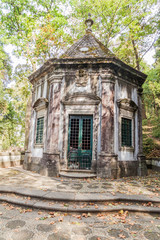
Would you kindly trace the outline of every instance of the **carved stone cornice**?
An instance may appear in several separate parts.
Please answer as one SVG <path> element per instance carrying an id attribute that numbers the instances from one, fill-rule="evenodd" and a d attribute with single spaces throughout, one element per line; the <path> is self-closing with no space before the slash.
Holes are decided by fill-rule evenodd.
<path id="1" fill-rule="evenodd" d="M 138 107 L 135 102 L 130 99 L 124 98 L 126 99 L 121 99 L 117 100 L 117 104 L 119 108 L 124 109 L 129 111 L 134 112 L 138 109 Z"/>
<path id="2" fill-rule="evenodd" d="M 62 99 L 61 103 L 65 105 L 97 105 L 101 102 L 101 98 L 94 94 L 90 93 L 81 93 L 77 92 L 79 93 L 75 93 L 71 95 L 67 95 Z"/>
<path id="3" fill-rule="evenodd" d="M 60 75 L 57 74 L 53 74 L 55 75 L 51 75 L 48 80 L 50 83 L 57 83 L 62 82 L 62 80 L 65 75 L 63 74 L 58 74 Z"/>
<path id="4" fill-rule="evenodd" d="M 102 84 L 103 83 L 115 83 L 115 81 L 116 77 L 111 69 L 108 69 L 108 71 L 102 71 L 100 74 Z"/>
<path id="5" fill-rule="evenodd" d="M 34 103 L 32 107 L 33 107 L 33 109 L 37 111 L 47 108 L 48 104 L 48 100 L 45 98 L 41 97 L 37 99 Z"/>

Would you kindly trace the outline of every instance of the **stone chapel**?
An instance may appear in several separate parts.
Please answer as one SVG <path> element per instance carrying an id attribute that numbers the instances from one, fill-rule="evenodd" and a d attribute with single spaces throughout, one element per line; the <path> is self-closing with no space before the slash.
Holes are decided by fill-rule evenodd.
<path id="1" fill-rule="evenodd" d="M 121 61 L 94 36 L 91 29 L 93 21 L 90 17 L 85 21 L 86 27 L 86 34 L 74 44 L 59 58 L 51 58 L 28 78 L 33 86 L 32 97 L 32 109 L 29 129 L 28 146 L 25 153 L 24 168 L 48 176 L 64 176 L 70 173 L 78 174 L 85 173 L 104 178 L 115 178 L 127 176 L 146 175 L 146 165 L 142 145 L 142 105 L 141 101 L 142 91 L 142 86 L 147 76 L 143 73 L 129 66 Z"/>

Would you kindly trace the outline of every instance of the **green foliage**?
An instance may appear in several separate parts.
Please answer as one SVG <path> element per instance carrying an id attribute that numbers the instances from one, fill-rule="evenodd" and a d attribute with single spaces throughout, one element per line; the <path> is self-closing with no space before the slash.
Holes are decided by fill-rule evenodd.
<path id="1" fill-rule="evenodd" d="M 152 138 L 143 138 L 143 151 L 146 156 L 154 149 L 154 142 Z"/>
<path id="2" fill-rule="evenodd" d="M 101 39 L 106 46 L 111 46 L 115 54 L 123 61 L 130 65 L 138 69 L 142 68 L 140 64 L 144 56 L 156 40 L 157 34 L 157 27 L 158 17 L 154 14 L 150 13 L 156 4 L 156 0 L 127 0 L 123 1 L 115 0 L 95 0 L 71 0 L 71 6 L 73 7 L 72 18 L 73 23 L 72 26 L 73 32 L 75 35 L 75 32 L 79 33 L 79 25 L 83 30 L 85 26 L 81 19 L 86 19 L 88 12 L 91 12 L 95 23 L 93 26 L 94 32 L 95 30 L 97 36 Z M 79 20 L 78 24 L 74 23 Z"/>
<path id="3" fill-rule="evenodd" d="M 8 104 L 5 95 L 6 93 L 5 88 L 5 84 L 9 81 L 11 73 L 11 68 L 9 56 L 7 54 L 4 49 L 4 46 L 2 42 L 0 42 L 0 119 L 1 121 L 3 117 L 7 112 L 7 106 Z M 1 128 L 0 131 L 1 133 Z"/>
<path id="4" fill-rule="evenodd" d="M 160 65 L 159 60 L 160 54 L 158 47 L 160 43 L 158 38 L 159 24 L 157 1 L 153 0 L 74 0 L 67 1 L 62 0 L 0 0 L 1 7 L 0 14 L 0 116 L 0 141 L 2 141 L 3 148 L 7 148 L 11 146 L 22 146 L 24 138 L 25 112 L 27 102 L 29 98 L 31 87 L 27 77 L 49 58 L 56 57 L 60 55 L 64 50 L 85 33 L 85 26 L 84 22 L 90 12 L 94 21 L 93 30 L 97 38 L 98 38 L 118 56 L 121 60 L 130 65 L 148 73 L 148 77 L 146 82 L 143 87 L 144 89 L 144 97 L 143 101 L 145 105 L 147 118 L 153 120 L 160 112 L 160 85 L 159 81 L 160 73 Z M 13 73 L 12 71 L 10 58 L 4 49 L 9 44 L 13 45 L 14 53 L 18 57 L 22 57 L 26 60 L 26 64 L 17 66 Z M 144 56 L 152 47 L 156 47 L 156 65 L 151 69 L 148 68 L 143 60 Z M 159 129 L 158 123 L 159 119 L 157 116 L 156 123 Z M 9 80 L 13 83 L 9 85 Z M 154 135 L 156 136 L 156 129 Z"/>
<path id="5" fill-rule="evenodd" d="M 147 125 L 148 121 L 147 119 L 143 119 L 142 122 L 142 126 L 143 126 Z"/>
<path id="6" fill-rule="evenodd" d="M 30 89 L 31 87 L 28 81 L 27 76 L 31 73 L 30 69 L 27 65 L 23 66 L 17 66 L 15 73 L 11 76 L 14 81 L 11 85 L 7 85 L 5 88 L 3 84 L 3 94 L 0 94 L 0 103 L 2 106 L 1 102 L 2 102 L 4 107 L 0 109 L 0 134 L 1 148 L 4 150 L 16 146 L 23 147 L 24 143 L 25 120 L 26 104 L 30 95 Z M 1 80 L 1 84 L 0 86 L 2 85 L 2 81 Z M 1 92 L 1 88 L 0 87 L 0 92 Z"/>
<path id="7" fill-rule="evenodd" d="M 134 67 L 140 68 L 140 64 L 145 54 L 155 41 L 157 34 L 157 26 L 158 18 L 156 14 L 152 15 L 152 11 L 156 4 L 156 0 L 107 0 L 109 1 L 103 0 L 70 0 L 69 2 L 62 0 L 58 0 L 54 1 L 50 0 L 17 0 L 13 1 L 4 0 L 0 0 L 2 8 L 0 15 L 0 20 L 4 39 L 8 41 L 16 47 L 15 53 L 18 55 L 24 56 L 32 66 L 32 70 L 36 70 L 37 66 L 42 63 L 48 58 L 57 56 L 64 49 L 76 39 L 80 37 L 84 32 L 85 27 L 84 22 L 89 12 L 91 12 L 94 22 L 93 29 L 99 39 L 108 47 L 112 47 L 113 50 L 119 58 L 128 64 Z"/>
<path id="8" fill-rule="evenodd" d="M 154 127 L 153 130 L 153 136 L 157 138 L 160 138 L 160 48 L 159 50 L 160 43 L 160 39 L 159 37 L 155 44 L 155 52 L 156 50 L 155 59 L 155 63 L 152 69 L 148 72 L 148 76 L 146 81 L 143 85 L 144 94 L 144 102 L 145 106 L 146 114 L 147 119 L 150 119 L 150 121 Z M 160 23 L 158 23 L 157 27 L 159 31 L 160 29 Z"/>
<path id="9" fill-rule="evenodd" d="M 153 135 L 155 138 L 159 138 L 160 140 L 160 118 L 159 121 L 157 121 L 153 129 Z"/>
<path id="10" fill-rule="evenodd" d="M 3 37 L 16 47 L 15 53 L 16 55 L 25 57 L 32 67 L 32 71 L 33 71 L 48 58 L 57 56 L 59 52 L 70 39 L 69 35 L 65 32 L 65 27 L 67 23 L 67 17 L 62 14 L 61 5 L 64 1 L 40 0 L 16 0 L 14 1 L 2 0 L 0 1 L 2 8 L 0 16 L 0 21 L 2 26 L 3 32 Z"/>

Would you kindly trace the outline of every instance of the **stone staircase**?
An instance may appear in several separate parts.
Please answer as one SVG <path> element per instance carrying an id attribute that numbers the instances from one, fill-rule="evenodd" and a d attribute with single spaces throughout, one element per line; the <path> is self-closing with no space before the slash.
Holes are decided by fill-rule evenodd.
<path id="1" fill-rule="evenodd" d="M 7 187 L 0 187 L 0 201 L 3 202 L 9 206 L 12 204 L 27 208 L 39 209 L 44 210 L 55 212 L 55 211 L 62 212 L 73 213 L 71 212 L 84 213 L 90 213 L 109 212 L 126 211 L 137 212 L 156 213 L 160 214 L 160 199 L 156 197 L 152 198 L 146 196 L 132 195 L 117 194 L 115 195 L 103 193 L 96 194 L 92 193 L 87 194 L 87 193 L 60 192 L 47 191 L 31 189 L 21 189 L 19 188 L 12 190 L 7 189 Z"/>

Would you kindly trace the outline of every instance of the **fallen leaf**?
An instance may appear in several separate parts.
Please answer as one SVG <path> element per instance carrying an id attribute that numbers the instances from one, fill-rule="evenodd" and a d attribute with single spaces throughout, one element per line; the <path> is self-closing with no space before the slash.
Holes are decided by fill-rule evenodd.
<path id="1" fill-rule="evenodd" d="M 120 214 L 122 215 L 124 212 L 123 210 L 120 210 L 119 213 Z"/>
<path id="2" fill-rule="evenodd" d="M 43 217 L 39 218 L 39 220 L 44 220 L 48 218 L 46 217 Z"/>
<path id="3" fill-rule="evenodd" d="M 49 215 L 54 215 L 56 213 L 52 212 L 49 212 Z"/>
<path id="4" fill-rule="evenodd" d="M 25 209 L 24 212 L 32 212 L 32 209 Z"/>
<path id="5" fill-rule="evenodd" d="M 53 222 L 50 222 L 50 226 L 51 225 L 55 224 L 54 220 Z"/>
<path id="6" fill-rule="evenodd" d="M 63 218 L 61 216 L 58 221 L 61 222 L 63 222 Z"/>
<path id="7" fill-rule="evenodd" d="M 43 212 L 38 212 L 38 216 L 39 215 L 43 214 Z"/>
<path id="8" fill-rule="evenodd" d="M 125 235 L 121 234 L 119 234 L 119 237 L 123 239 L 126 238 Z"/>

